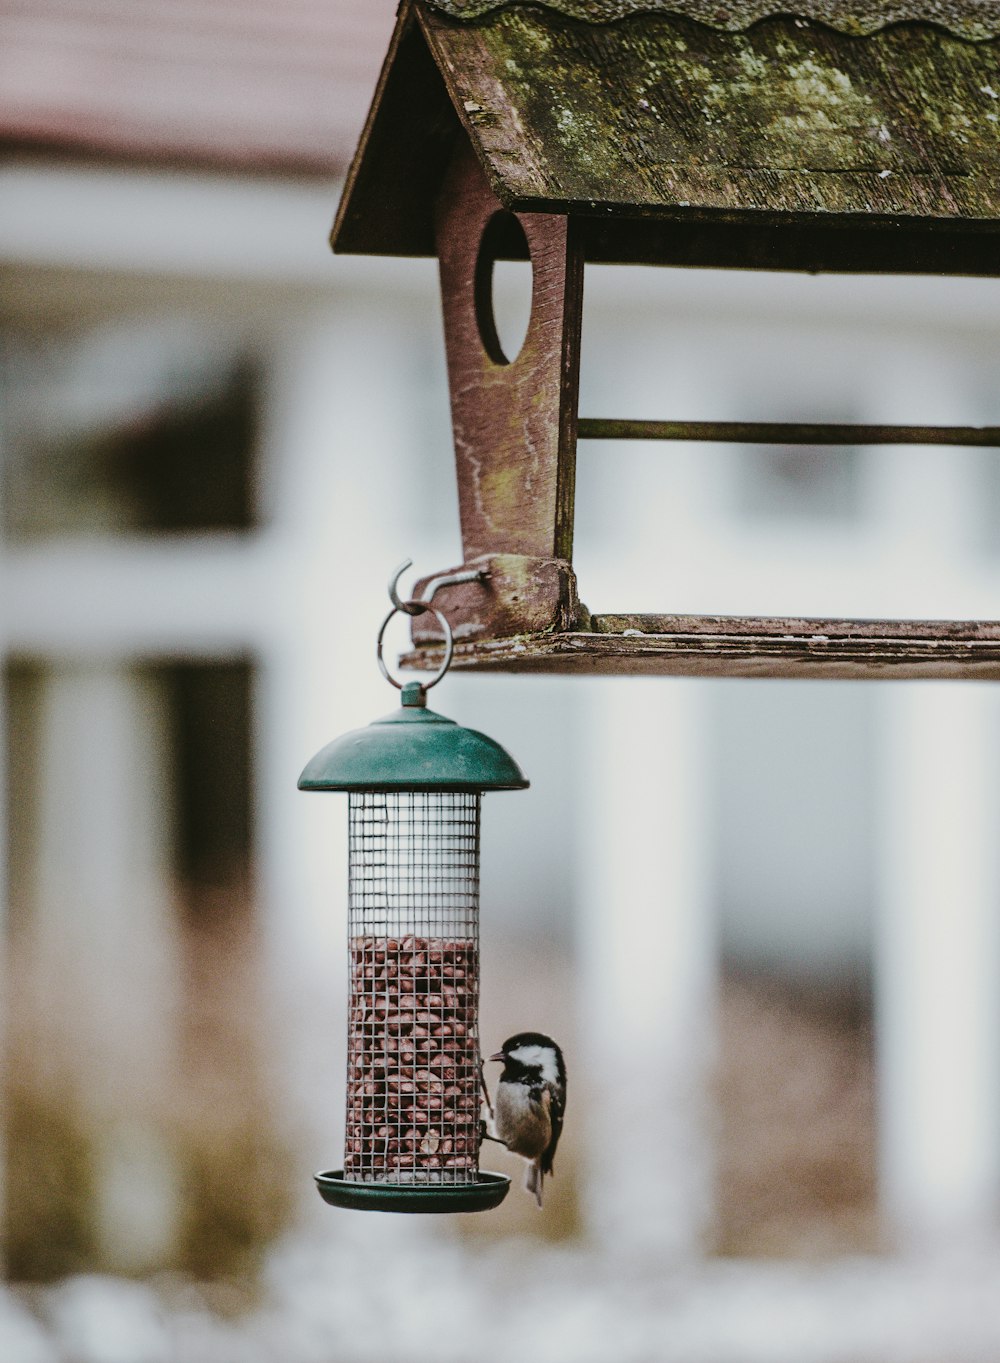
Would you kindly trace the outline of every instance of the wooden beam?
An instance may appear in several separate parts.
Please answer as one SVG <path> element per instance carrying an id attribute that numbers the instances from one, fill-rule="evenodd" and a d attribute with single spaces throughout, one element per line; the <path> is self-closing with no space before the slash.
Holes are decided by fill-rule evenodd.
<path id="1" fill-rule="evenodd" d="M 591 631 L 570 631 L 457 644 L 452 666 L 464 670 L 611 675 L 656 675 L 767 678 L 884 679 L 938 678 L 1000 680 L 1000 621 L 860 621 L 790 618 L 693 616 L 594 616 Z M 440 650 L 420 647 L 402 659 L 407 668 L 434 668 Z"/>

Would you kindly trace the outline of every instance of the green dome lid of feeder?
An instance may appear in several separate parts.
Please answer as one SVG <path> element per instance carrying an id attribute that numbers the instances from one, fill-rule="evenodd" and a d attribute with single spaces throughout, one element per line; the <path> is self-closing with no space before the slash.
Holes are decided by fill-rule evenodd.
<path id="1" fill-rule="evenodd" d="M 308 762 L 299 779 L 299 790 L 355 791 L 382 790 L 485 792 L 528 788 L 529 783 L 513 758 L 503 747 L 485 735 L 426 708 L 424 688 L 417 682 L 403 686 L 399 710 L 330 742 Z"/>

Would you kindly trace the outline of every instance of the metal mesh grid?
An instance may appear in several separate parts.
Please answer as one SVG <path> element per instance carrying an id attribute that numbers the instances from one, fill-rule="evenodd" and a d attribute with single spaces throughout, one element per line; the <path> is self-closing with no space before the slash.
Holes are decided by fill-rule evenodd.
<path id="1" fill-rule="evenodd" d="M 346 1180 L 435 1183 L 474 1183 L 478 1174 L 480 1091 L 478 1013 L 479 949 L 479 860 L 480 794 L 449 792 L 361 792 L 349 796 L 349 997 L 347 1110 L 344 1173 Z"/>

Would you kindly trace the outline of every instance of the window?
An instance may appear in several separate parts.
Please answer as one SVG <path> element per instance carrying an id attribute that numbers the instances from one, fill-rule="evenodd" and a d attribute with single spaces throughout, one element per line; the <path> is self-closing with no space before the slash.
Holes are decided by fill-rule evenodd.
<path id="1" fill-rule="evenodd" d="M 137 532 L 246 530 L 255 523 L 254 486 L 258 379 L 254 363 L 190 327 L 161 328 L 152 324 L 92 330 L 66 337 L 10 339 L 0 353 L 0 381 L 7 411 L 4 430 L 3 527 L 8 539 L 20 541 L 58 536 L 88 537 Z"/>

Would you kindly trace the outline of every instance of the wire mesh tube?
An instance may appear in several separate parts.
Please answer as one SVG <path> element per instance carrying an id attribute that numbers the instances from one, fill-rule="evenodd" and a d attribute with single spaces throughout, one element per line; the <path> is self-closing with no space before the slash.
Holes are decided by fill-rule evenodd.
<path id="1" fill-rule="evenodd" d="M 479 976 L 479 862 L 480 794 L 452 792 L 360 792 L 349 796 L 349 997 L 347 1110 L 344 1173 L 346 1181 L 445 1184 L 476 1183 L 478 1171 L 480 1092 L 478 1010 Z"/>

